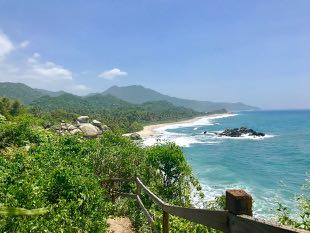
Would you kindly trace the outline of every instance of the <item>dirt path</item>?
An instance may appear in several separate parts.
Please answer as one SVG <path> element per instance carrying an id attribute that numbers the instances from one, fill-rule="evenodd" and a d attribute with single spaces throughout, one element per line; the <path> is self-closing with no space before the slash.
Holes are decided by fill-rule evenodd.
<path id="1" fill-rule="evenodd" d="M 133 229 L 132 231 L 132 226 L 130 221 L 129 218 L 121 217 L 117 217 L 113 218 L 109 218 L 107 221 L 109 225 L 110 223 L 109 229 L 108 227 L 108 232 L 111 233 L 134 233 Z"/>

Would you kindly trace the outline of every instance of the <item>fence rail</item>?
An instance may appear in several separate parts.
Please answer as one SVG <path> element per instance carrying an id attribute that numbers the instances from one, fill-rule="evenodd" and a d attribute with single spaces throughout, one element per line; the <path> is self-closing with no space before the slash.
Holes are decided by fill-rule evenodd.
<path id="1" fill-rule="evenodd" d="M 111 188 L 110 193 L 113 201 L 115 201 L 116 196 L 122 196 L 136 199 L 148 222 L 154 231 L 156 231 L 154 225 L 154 219 L 145 207 L 141 199 L 141 194 L 142 190 L 152 201 L 158 205 L 163 212 L 162 225 L 163 233 L 169 233 L 169 215 L 173 215 L 214 229 L 222 231 L 225 233 L 309 233 L 309 231 L 297 229 L 257 219 L 252 216 L 252 198 L 249 194 L 242 190 L 226 190 L 226 210 L 213 210 L 181 207 L 168 204 L 163 201 L 147 188 L 138 177 L 134 178 L 112 178 L 104 181 L 104 183 L 109 182 L 111 183 Z M 116 190 L 115 181 L 116 183 L 123 182 L 135 182 L 137 189 L 136 193 L 123 193 Z"/>

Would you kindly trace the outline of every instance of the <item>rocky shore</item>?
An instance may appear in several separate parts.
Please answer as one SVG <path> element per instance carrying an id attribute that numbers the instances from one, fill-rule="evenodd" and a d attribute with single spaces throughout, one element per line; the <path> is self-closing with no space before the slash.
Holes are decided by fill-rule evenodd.
<path id="1" fill-rule="evenodd" d="M 62 135 L 67 134 L 81 134 L 85 137 L 92 138 L 96 137 L 100 135 L 107 130 L 109 130 L 108 126 L 95 119 L 90 122 L 89 117 L 87 116 L 79 116 L 77 119 L 75 124 L 72 124 L 63 122 L 58 125 L 52 126 L 51 129 L 56 131 L 57 132 Z"/>
<path id="2" fill-rule="evenodd" d="M 219 133 L 217 133 L 217 136 L 237 137 L 240 137 L 244 135 L 260 137 L 264 137 L 265 135 L 265 133 L 255 131 L 255 130 L 248 128 L 244 127 L 240 127 L 240 128 L 229 129 L 225 129 L 223 132 Z"/>

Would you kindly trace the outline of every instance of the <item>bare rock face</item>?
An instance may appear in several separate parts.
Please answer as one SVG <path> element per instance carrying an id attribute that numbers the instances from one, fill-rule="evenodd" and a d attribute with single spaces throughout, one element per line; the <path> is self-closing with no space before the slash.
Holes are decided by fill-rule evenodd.
<path id="1" fill-rule="evenodd" d="M 96 137 L 101 134 L 102 134 L 102 131 L 100 129 L 93 125 L 89 123 L 84 123 L 79 126 L 79 128 L 86 137 Z"/>
<path id="2" fill-rule="evenodd" d="M 87 116 L 79 116 L 77 119 L 78 122 L 81 123 L 88 123 L 89 121 L 89 117 Z"/>
<path id="3" fill-rule="evenodd" d="M 142 139 L 140 135 L 137 133 L 133 133 L 130 135 L 130 139 L 133 140 L 141 140 Z"/>

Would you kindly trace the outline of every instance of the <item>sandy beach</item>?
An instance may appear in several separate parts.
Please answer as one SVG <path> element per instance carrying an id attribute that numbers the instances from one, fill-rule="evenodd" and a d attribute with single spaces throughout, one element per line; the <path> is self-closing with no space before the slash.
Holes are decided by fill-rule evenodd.
<path id="1" fill-rule="evenodd" d="M 223 115 L 226 115 L 227 113 L 224 114 L 214 114 L 203 116 L 196 117 L 191 119 L 179 121 L 167 123 L 156 124 L 152 125 L 148 125 L 144 127 L 142 131 L 137 132 L 141 137 L 145 138 L 146 137 L 155 136 L 160 133 L 155 130 L 162 127 L 170 126 L 171 125 L 180 124 L 193 123 L 201 119 L 205 119 L 212 118 Z"/>

